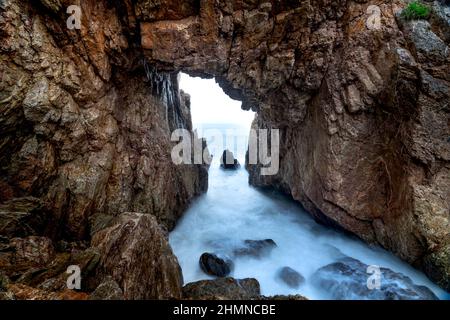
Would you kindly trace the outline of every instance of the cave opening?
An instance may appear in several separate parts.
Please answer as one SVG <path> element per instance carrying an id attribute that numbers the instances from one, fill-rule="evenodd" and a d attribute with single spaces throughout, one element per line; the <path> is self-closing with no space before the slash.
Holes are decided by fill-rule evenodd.
<path id="1" fill-rule="evenodd" d="M 209 152 L 213 157 L 212 165 L 217 165 L 224 150 L 230 150 L 241 163 L 245 163 L 245 156 L 248 146 L 248 137 L 252 123 L 255 117 L 255 112 L 242 110 L 242 101 L 233 99 L 224 92 L 215 79 L 205 79 L 198 77 L 193 77 L 185 73 L 180 73 L 180 89 L 190 96 L 190 108 L 193 128 L 197 133 L 199 138 L 203 138 L 206 140 Z"/>

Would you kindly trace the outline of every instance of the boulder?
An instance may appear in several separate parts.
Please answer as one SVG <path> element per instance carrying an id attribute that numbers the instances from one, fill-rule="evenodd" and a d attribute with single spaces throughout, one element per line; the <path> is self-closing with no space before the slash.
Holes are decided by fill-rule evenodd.
<path id="1" fill-rule="evenodd" d="M 239 168 L 240 168 L 240 164 L 238 160 L 234 158 L 234 156 L 232 152 L 228 150 L 224 150 L 220 160 L 221 168 L 229 170 L 235 170 Z"/>
<path id="2" fill-rule="evenodd" d="M 368 280 L 371 275 L 367 271 L 369 266 L 353 258 L 347 257 L 321 268 L 315 272 L 312 278 L 313 285 L 328 292 L 331 299 L 344 300 L 436 300 L 438 299 L 432 291 L 424 286 L 416 285 L 409 277 L 386 268 L 381 268 L 380 289 L 369 289 L 368 284 Z"/>
<path id="3" fill-rule="evenodd" d="M 110 276 L 119 286 L 123 291 L 124 299 L 158 299 L 181 298 L 182 278 L 181 268 L 167 240 L 167 234 L 158 223 L 154 216 L 140 213 L 124 213 L 115 219 L 111 226 L 96 233 L 92 240 L 92 246 L 98 249 L 101 256 L 98 269 L 98 277 Z"/>
<path id="4" fill-rule="evenodd" d="M 297 271 L 289 267 L 282 267 L 277 273 L 277 278 L 281 279 L 282 281 L 290 287 L 295 289 L 299 288 L 301 284 L 305 281 L 304 277 Z"/>
<path id="5" fill-rule="evenodd" d="M 200 258 L 199 261 L 200 268 L 207 274 L 209 275 L 221 277 L 225 277 L 230 274 L 233 268 L 233 263 L 228 257 L 224 256 L 219 256 L 215 254 L 211 253 L 203 253 Z"/>
<path id="6" fill-rule="evenodd" d="M 256 279 L 250 278 L 240 280 L 229 277 L 224 278 L 220 278 L 213 280 L 206 280 L 190 283 L 183 287 L 183 296 L 185 299 L 204 300 L 247 300 L 260 298 L 260 287 L 259 283 Z"/>

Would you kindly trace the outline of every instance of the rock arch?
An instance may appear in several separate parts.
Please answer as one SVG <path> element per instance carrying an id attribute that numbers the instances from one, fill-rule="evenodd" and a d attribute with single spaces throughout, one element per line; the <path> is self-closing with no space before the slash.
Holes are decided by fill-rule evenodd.
<path id="1" fill-rule="evenodd" d="M 450 178 L 449 111 L 449 23 L 441 13 L 445 9 L 436 2 L 433 17 L 430 21 L 403 22 L 396 13 L 405 5 L 402 0 L 377 2 L 383 15 L 381 30 L 371 30 L 366 27 L 368 1 L 301 1 L 205 0 L 173 1 L 78 1 L 83 13 L 81 30 L 66 30 L 65 25 L 67 0 L 44 0 L 35 6 L 20 0 L 3 1 L 0 8 L 2 75 L 0 103 L 3 113 L 1 120 L 1 202 L 8 203 L 17 198 L 33 197 L 31 203 L 39 202 L 45 219 L 50 217 L 46 232 L 55 237 L 85 238 L 89 218 L 97 213 L 116 214 L 130 210 L 151 213 L 170 228 L 192 197 L 205 190 L 205 167 L 183 169 L 171 165 L 165 153 L 170 145 L 165 136 L 175 126 L 189 126 L 189 111 L 185 104 L 186 96 L 178 90 L 176 73 L 182 70 L 191 74 L 215 78 L 228 95 L 243 101 L 243 107 L 259 112 L 254 126 L 281 129 L 281 172 L 273 177 L 260 177 L 257 167 L 250 168 L 252 184 L 260 186 L 274 186 L 290 194 L 320 221 L 344 228 L 368 242 L 378 243 L 412 264 L 423 268 L 432 279 L 449 291 L 450 222 L 449 215 Z M 146 62 L 151 68 L 145 72 Z"/>

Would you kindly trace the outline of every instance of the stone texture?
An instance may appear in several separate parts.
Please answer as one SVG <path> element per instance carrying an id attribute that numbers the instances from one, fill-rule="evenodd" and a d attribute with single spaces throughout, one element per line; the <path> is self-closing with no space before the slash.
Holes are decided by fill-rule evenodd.
<path id="1" fill-rule="evenodd" d="M 343 0 L 293 1 L 167 1 L 81 1 L 82 30 L 67 30 L 65 10 L 72 2 L 64 0 L 40 0 L 42 5 L 22 0 L 4 0 L 0 5 L 0 204 L 26 197 L 38 198 L 45 206 L 31 214 L 46 217 L 45 230 L 23 227 L 21 215 L 8 214 L 6 225 L 7 237 L 46 236 L 52 239 L 89 240 L 89 218 L 98 213 L 113 216 L 129 211 L 150 213 L 170 230 L 195 195 L 206 190 L 206 166 L 174 166 L 170 160 L 170 132 L 175 128 L 190 128 L 186 98 L 178 89 L 176 73 L 180 70 L 205 77 L 214 77 L 229 96 L 243 101 L 243 108 L 259 112 L 254 128 L 277 128 L 281 130 L 280 172 L 274 176 L 260 176 L 260 167 L 250 167 L 250 182 L 257 186 L 273 186 L 291 195 L 319 221 L 348 230 L 368 242 L 380 244 L 406 261 L 425 270 L 431 278 L 448 290 L 448 272 L 450 171 L 449 78 L 450 72 L 447 9 L 434 2 L 430 21 L 401 21 L 398 14 L 407 3 L 402 0 L 376 2 L 382 13 L 381 30 L 370 30 L 366 27 L 368 2 Z"/>
<path id="2" fill-rule="evenodd" d="M 178 20 L 164 20 L 141 23 L 142 45 L 149 60 L 169 70 L 183 70 L 206 76 L 215 76 L 217 81 L 229 96 L 243 100 L 243 108 L 259 112 L 253 128 L 277 128 L 281 130 L 280 172 L 274 176 L 261 176 L 259 166 L 249 166 L 251 184 L 258 186 L 274 186 L 291 195 L 308 209 L 318 221 L 350 231 L 366 241 L 382 245 L 413 265 L 423 267 L 428 256 L 436 257 L 450 242 L 449 214 L 449 135 L 449 60 L 447 8 L 434 1 L 432 19 L 406 22 L 399 18 L 406 1 L 378 1 L 382 17 L 379 31 L 366 28 L 368 2 L 364 1 L 324 1 L 294 3 L 289 1 L 269 2 L 233 1 L 226 2 L 202 1 L 198 14 Z M 448 276 L 441 272 L 442 282 L 448 284 Z"/>
<path id="3" fill-rule="evenodd" d="M 181 270 L 175 257 L 168 243 L 166 234 L 152 215 L 133 213 L 126 213 L 119 216 L 112 226 L 95 234 L 91 244 L 99 250 L 101 257 L 97 275 L 101 277 L 110 276 L 119 286 L 123 292 L 124 299 L 157 299 L 180 298 L 183 280 Z"/>
<path id="4" fill-rule="evenodd" d="M 171 131 L 177 128 L 191 128 L 188 100 L 178 89 L 177 75 L 155 71 L 145 64 L 142 54 L 134 48 L 133 35 L 136 31 L 131 19 L 125 19 L 122 10 L 126 10 L 125 2 L 108 5 L 106 1 L 93 2 L 81 1 L 82 27 L 79 31 L 66 29 L 67 9 L 71 1 L 43 1 L 44 7 L 25 1 L 10 0 L 2 2 L 0 9 L 1 43 L 0 116 L 0 203 L 31 195 L 47 205 L 44 214 L 48 219 L 45 234 L 51 237 L 79 240 L 88 238 L 87 222 L 90 216 L 98 212 L 115 216 L 127 210 L 154 214 L 161 223 L 171 229 L 192 198 L 207 189 L 207 167 L 199 165 L 177 166 L 171 162 L 170 153 L 173 144 L 170 140 Z"/>
<path id="5" fill-rule="evenodd" d="M 342 259 L 337 262 L 327 265 L 321 268 L 314 273 L 311 280 L 314 285 L 329 293 L 329 299 L 344 300 L 342 299 L 359 300 L 439 300 L 428 287 L 415 284 L 409 277 L 386 268 L 380 268 L 380 274 L 379 288 L 374 288 L 370 289 L 368 285 L 369 281 L 367 270 L 369 266 L 355 259 L 347 257 Z"/>
<path id="6" fill-rule="evenodd" d="M 258 281 L 250 278 L 246 279 L 241 279 L 239 280 L 228 277 L 226 278 L 220 278 L 213 280 L 206 280 L 190 283 L 183 287 L 183 297 L 189 299 L 200 300 L 246 300 L 255 299 L 260 296 L 260 287 Z"/>
<path id="7" fill-rule="evenodd" d="M 89 300 L 123 300 L 123 294 L 122 290 L 117 283 L 111 277 L 107 277 L 107 279 L 101 283 L 89 297 Z"/>

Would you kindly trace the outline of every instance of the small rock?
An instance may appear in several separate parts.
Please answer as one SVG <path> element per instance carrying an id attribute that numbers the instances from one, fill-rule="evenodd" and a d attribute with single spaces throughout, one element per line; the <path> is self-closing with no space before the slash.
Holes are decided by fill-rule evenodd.
<path id="1" fill-rule="evenodd" d="M 89 300 L 124 300 L 123 293 L 122 289 L 119 286 L 116 281 L 115 281 L 110 277 L 106 277 L 106 279 L 96 288 L 94 292 L 90 295 Z"/>
<path id="2" fill-rule="evenodd" d="M 233 262 L 229 259 L 225 257 L 222 258 L 214 254 L 210 253 L 203 253 L 199 259 L 199 263 L 202 270 L 206 273 L 210 275 L 221 277 L 225 277 L 225 276 L 229 275 L 233 267 Z"/>
<path id="3" fill-rule="evenodd" d="M 290 287 L 296 289 L 305 281 L 304 277 L 298 272 L 295 270 L 289 267 L 282 267 L 277 273 L 277 277 L 279 278 Z"/>
<path id="4" fill-rule="evenodd" d="M 220 160 L 221 166 L 221 168 L 229 170 L 235 170 L 239 168 L 241 166 L 240 165 L 237 159 L 235 159 L 233 154 L 231 151 L 227 150 L 224 150 L 222 156 Z"/>

